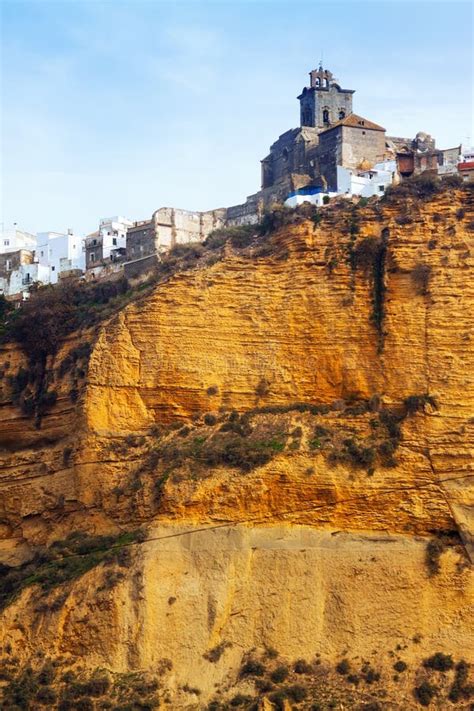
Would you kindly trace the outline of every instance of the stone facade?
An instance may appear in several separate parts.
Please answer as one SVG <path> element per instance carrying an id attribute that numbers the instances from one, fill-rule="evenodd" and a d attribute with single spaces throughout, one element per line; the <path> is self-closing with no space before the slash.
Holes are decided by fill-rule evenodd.
<path id="1" fill-rule="evenodd" d="M 359 169 L 368 168 L 383 161 L 386 155 L 385 136 L 385 129 L 359 116 L 353 114 L 320 133 L 319 156 L 319 171 L 327 188 L 332 191 L 337 191 L 337 167 L 340 166 L 351 169 Z"/>
<path id="2" fill-rule="evenodd" d="M 319 69 L 310 72 L 310 86 L 304 88 L 298 98 L 300 102 L 300 125 L 315 128 L 321 131 L 352 113 L 352 97 L 354 90 L 341 88 L 331 72 L 320 65 Z"/>
<path id="3" fill-rule="evenodd" d="M 126 260 L 130 261 L 142 259 L 150 255 L 163 253 L 178 244 L 200 241 L 204 240 L 210 232 L 219 227 L 224 226 L 226 218 L 226 209 L 219 209 L 207 212 L 189 211 L 175 208 L 163 207 L 154 212 L 151 220 L 136 223 L 127 230 Z"/>

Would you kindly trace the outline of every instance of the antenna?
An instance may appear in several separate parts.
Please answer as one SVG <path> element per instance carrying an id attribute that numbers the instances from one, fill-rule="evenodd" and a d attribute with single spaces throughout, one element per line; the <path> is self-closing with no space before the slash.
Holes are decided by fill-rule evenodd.
<path id="1" fill-rule="evenodd" d="M 324 54 L 323 50 L 321 50 L 321 54 L 319 66 L 320 66 L 320 69 L 324 68 L 323 67 L 323 62 Z"/>

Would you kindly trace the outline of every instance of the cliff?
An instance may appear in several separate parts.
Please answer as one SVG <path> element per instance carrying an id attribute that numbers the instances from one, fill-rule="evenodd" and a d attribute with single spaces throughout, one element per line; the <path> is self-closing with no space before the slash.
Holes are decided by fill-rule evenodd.
<path id="1" fill-rule="evenodd" d="M 110 706 L 102 706 L 105 693 L 87 696 L 92 708 L 140 708 L 120 691 L 129 672 L 139 673 L 149 708 L 293 708 L 411 709 L 428 700 L 431 708 L 471 708 L 468 667 L 474 647 L 472 554 L 473 348 L 472 340 L 474 200 L 470 188 L 438 192 L 425 199 L 402 195 L 362 207 L 340 204 L 278 220 L 267 233 L 238 249 L 232 241 L 197 258 L 194 267 L 173 273 L 99 323 L 70 334 L 46 360 L 47 387 L 56 393 L 34 419 L 17 374 L 32 368 L 27 356 L 14 343 L 4 345 L 0 434 L 2 445 L 0 548 L 3 563 L 22 571 L 6 590 L 2 629 L 5 704 L 12 703 L 12 668 L 28 664 L 39 670 L 46 657 L 83 680 L 97 668 L 107 668 Z M 88 695 L 66 690 L 57 673 L 48 688 L 69 709 Z M 437 651 L 446 657 L 443 670 L 426 663 Z M 129 541 L 119 534 L 140 529 Z"/>

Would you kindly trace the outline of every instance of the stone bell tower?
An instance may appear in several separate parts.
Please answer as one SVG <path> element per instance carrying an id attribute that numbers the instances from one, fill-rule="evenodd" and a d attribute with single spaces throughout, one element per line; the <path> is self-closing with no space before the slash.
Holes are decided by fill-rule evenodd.
<path id="1" fill-rule="evenodd" d="M 304 88 L 301 94 L 298 98 L 300 102 L 300 125 L 316 128 L 322 131 L 352 113 L 352 96 L 355 90 L 342 89 L 331 72 L 320 64 L 319 68 L 310 72 L 310 86 Z"/>

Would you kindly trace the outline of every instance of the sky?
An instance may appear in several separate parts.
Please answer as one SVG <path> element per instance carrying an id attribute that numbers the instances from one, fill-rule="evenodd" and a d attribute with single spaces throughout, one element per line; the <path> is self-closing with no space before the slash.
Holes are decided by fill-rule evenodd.
<path id="1" fill-rule="evenodd" d="M 148 219 L 158 207 L 169 206 L 195 210 L 206 210 L 240 203 L 260 188 L 260 161 L 281 133 L 300 124 L 297 96 L 308 83 L 308 72 L 321 61 L 335 74 L 343 88 L 355 89 L 353 111 L 384 126 L 389 135 L 414 136 L 420 129 L 432 134 L 441 148 L 474 142 L 473 113 L 473 6 L 472 2 L 399 0 L 222 0 L 218 1 L 92 0 L 0 0 L 1 14 L 1 221 L 7 229 L 13 222 L 30 231 L 65 231 L 70 228 L 83 235 L 97 229 L 99 219 L 119 214 L 134 220 Z"/>

